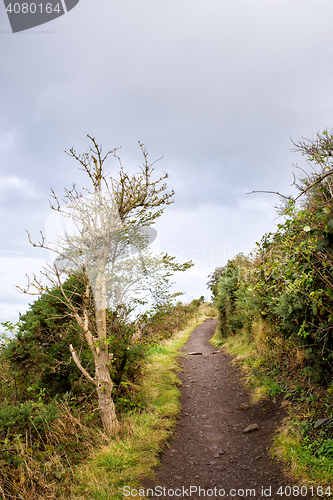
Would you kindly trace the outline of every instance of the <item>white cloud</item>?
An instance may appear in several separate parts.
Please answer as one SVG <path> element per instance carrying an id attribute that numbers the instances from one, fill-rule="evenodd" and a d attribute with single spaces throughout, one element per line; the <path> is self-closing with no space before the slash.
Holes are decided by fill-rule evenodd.
<path id="1" fill-rule="evenodd" d="M 0 179 L 0 188 L 14 187 L 18 189 L 25 190 L 26 186 L 26 181 L 17 177 L 3 177 L 1 178 Z"/>
<path id="2" fill-rule="evenodd" d="M 11 190 L 16 190 L 29 197 L 33 198 L 37 198 L 40 196 L 37 192 L 33 183 L 23 178 L 19 178 L 18 176 L 10 176 L 8 177 L 0 177 L 0 190 L 4 192 Z"/>

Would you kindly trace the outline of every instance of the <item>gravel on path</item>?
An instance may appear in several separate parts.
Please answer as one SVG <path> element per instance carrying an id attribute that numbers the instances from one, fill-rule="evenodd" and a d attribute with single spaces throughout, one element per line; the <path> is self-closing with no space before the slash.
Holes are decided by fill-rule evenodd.
<path id="1" fill-rule="evenodd" d="M 173 437 L 169 443 L 170 448 L 161 454 L 161 467 L 157 469 L 154 480 L 146 479 L 140 482 L 146 493 L 149 487 L 149 498 L 168 500 L 183 499 L 199 500 L 204 498 L 217 499 L 265 499 L 279 500 L 289 498 L 313 499 L 310 488 L 300 487 L 286 478 L 278 461 L 269 454 L 275 432 L 285 414 L 281 404 L 269 398 L 251 406 L 249 393 L 245 386 L 242 373 L 231 363 L 232 357 L 222 350 L 217 350 L 209 342 L 217 326 L 217 319 L 209 318 L 194 330 L 181 351 L 189 356 L 179 358 L 179 363 L 182 369 L 179 377 L 182 383 L 181 394 L 181 410 Z"/>

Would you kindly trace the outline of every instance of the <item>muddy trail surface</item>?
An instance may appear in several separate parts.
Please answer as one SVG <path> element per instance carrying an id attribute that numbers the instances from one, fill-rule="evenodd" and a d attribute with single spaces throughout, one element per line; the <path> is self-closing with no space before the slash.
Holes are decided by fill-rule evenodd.
<path id="1" fill-rule="evenodd" d="M 232 357 L 225 352 L 216 349 L 209 342 L 217 326 L 217 320 L 212 318 L 206 320 L 193 331 L 190 338 L 181 351 L 189 356 L 179 359 L 182 370 L 179 377 L 182 382 L 181 395 L 181 410 L 173 438 L 169 442 L 170 448 L 161 454 L 161 467 L 156 471 L 154 480 L 145 479 L 141 483 L 147 497 L 158 499 L 185 499 L 198 500 L 209 498 L 219 500 L 224 498 L 235 499 L 272 499 L 277 500 L 289 498 L 313 499 L 310 488 L 299 487 L 284 475 L 280 464 L 269 453 L 276 429 L 285 415 L 280 403 L 268 398 L 251 406 L 249 393 L 244 384 L 242 372 L 231 364 Z M 255 429 L 245 433 L 246 428 Z"/>

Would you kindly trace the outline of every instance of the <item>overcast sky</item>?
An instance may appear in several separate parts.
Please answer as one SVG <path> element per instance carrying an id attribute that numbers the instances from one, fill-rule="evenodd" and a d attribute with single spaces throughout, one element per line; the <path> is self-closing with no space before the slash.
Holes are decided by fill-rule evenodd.
<path id="1" fill-rule="evenodd" d="M 304 160 L 291 152 L 291 138 L 296 141 L 303 136 L 314 137 L 317 132 L 333 126 L 333 2 L 328 0 L 81 0 L 78 5 L 60 18 L 33 29 L 12 34 L 4 5 L 0 3 L 0 202 L 1 224 L 0 267 L 0 321 L 17 321 L 19 312 L 24 312 L 33 298 L 18 294 L 12 286 L 25 284 L 25 275 L 38 271 L 48 256 L 28 244 L 25 229 L 36 239 L 50 213 L 48 201 L 51 187 L 61 196 L 64 187 L 70 188 L 74 181 L 83 186 L 86 182 L 75 161 L 63 152 L 73 147 L 81 153 L 89 147 L 88 134 L 93 135 L 105 150 L 121 146 L 120 154 L 125 167 L 133 171 L 142 161 L 138 141 L 145 143 L 151 161 L 163 156 L 156 166 L 157 173 L 169 172 L 169 187 L 175 189 L 175 200 L 156 225 L 162 248 L 184 260 L 193 259 L 195 266 L 184 275 L 177 277 L 177 290 L 186 291 L 187 297 L 210 296 L 206 287 L 207 275 L 238 252 L 249 253 L 265 232 L 273 230 L 277 221 L 274 209 L 277 199 L 272 195 L 245 195 L 250 190 L 276 190 L 291 194 L 292 164 Z M 116 174 L 117 164 L 110 159 L 107 169 Z"/>

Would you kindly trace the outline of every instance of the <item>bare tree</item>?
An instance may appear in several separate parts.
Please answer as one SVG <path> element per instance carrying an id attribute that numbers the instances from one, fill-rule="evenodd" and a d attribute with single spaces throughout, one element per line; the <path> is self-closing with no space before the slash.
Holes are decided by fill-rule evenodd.
<path id="1" fill-rule="evenodd" d="M 192 263 L 177 264 L 169 255 L 154 256 L 147 248 L 155 232 L 150 226 L 163 212 L 165 207 L 173 202 L 173 191 L 168 192 L 166 184 L 167 174 L 153 181 L 154 164 L 149 164 L 146 149 L 139 143 L 145 160 L 138 173 L 132 174 L 125 172 L 115 150 L 108 151 L 103 157 L 102 150 L 93 137 L 88 136 L 92 143 L 87 153 L 79 154 L 72 148 L 68 154 L 79 162 L 81 169 L 88 174 L 92 185 L 85 196 L 74 187 L 65 191 L 66 204 L 62 206 L 53 190 L 51 206 L 66 222 L 66 230 L 51 241 L 45 239 L 43 233 L 40 243 L 33 243 L 28 232 L 30 242 L 37 247 L 47 248 L 56 253 L 57 257 L 52 265 L 44 268 L 42 273 L 52 285 L 61 288 L 63 301 L 79 326 L 82 339 L 88 344 L 94 360 L 94 373 L 83 367 L 78 354 L 71 344 L 70 349 L 75 364 L 85 377 L 95 385 L 98 397 L 98 404 L 104 428 L 109 434 L 113 434 L 119 426 L 112 397 L 113 384 L 109 373 L 113 355 L 109 350 L 107 323 L 107 311 L 123 307 L 128 311 L 136 300 L 142 299 L 148 291 L 159 301 L 170 285 L 169 278 L 173 271 L 186 270 Z M 73 273 L 79 274 L 83 286 L 70 296 L 63 288 L 63 278 Z M 109 155 L 115 156 L 121 166 L 117 180 L 104 174 L 104 163 Z M 50 292 L 35 276 L 33 284 L 37 293 Z M 72 299 L 80 294 L 80 306 Z"/>

